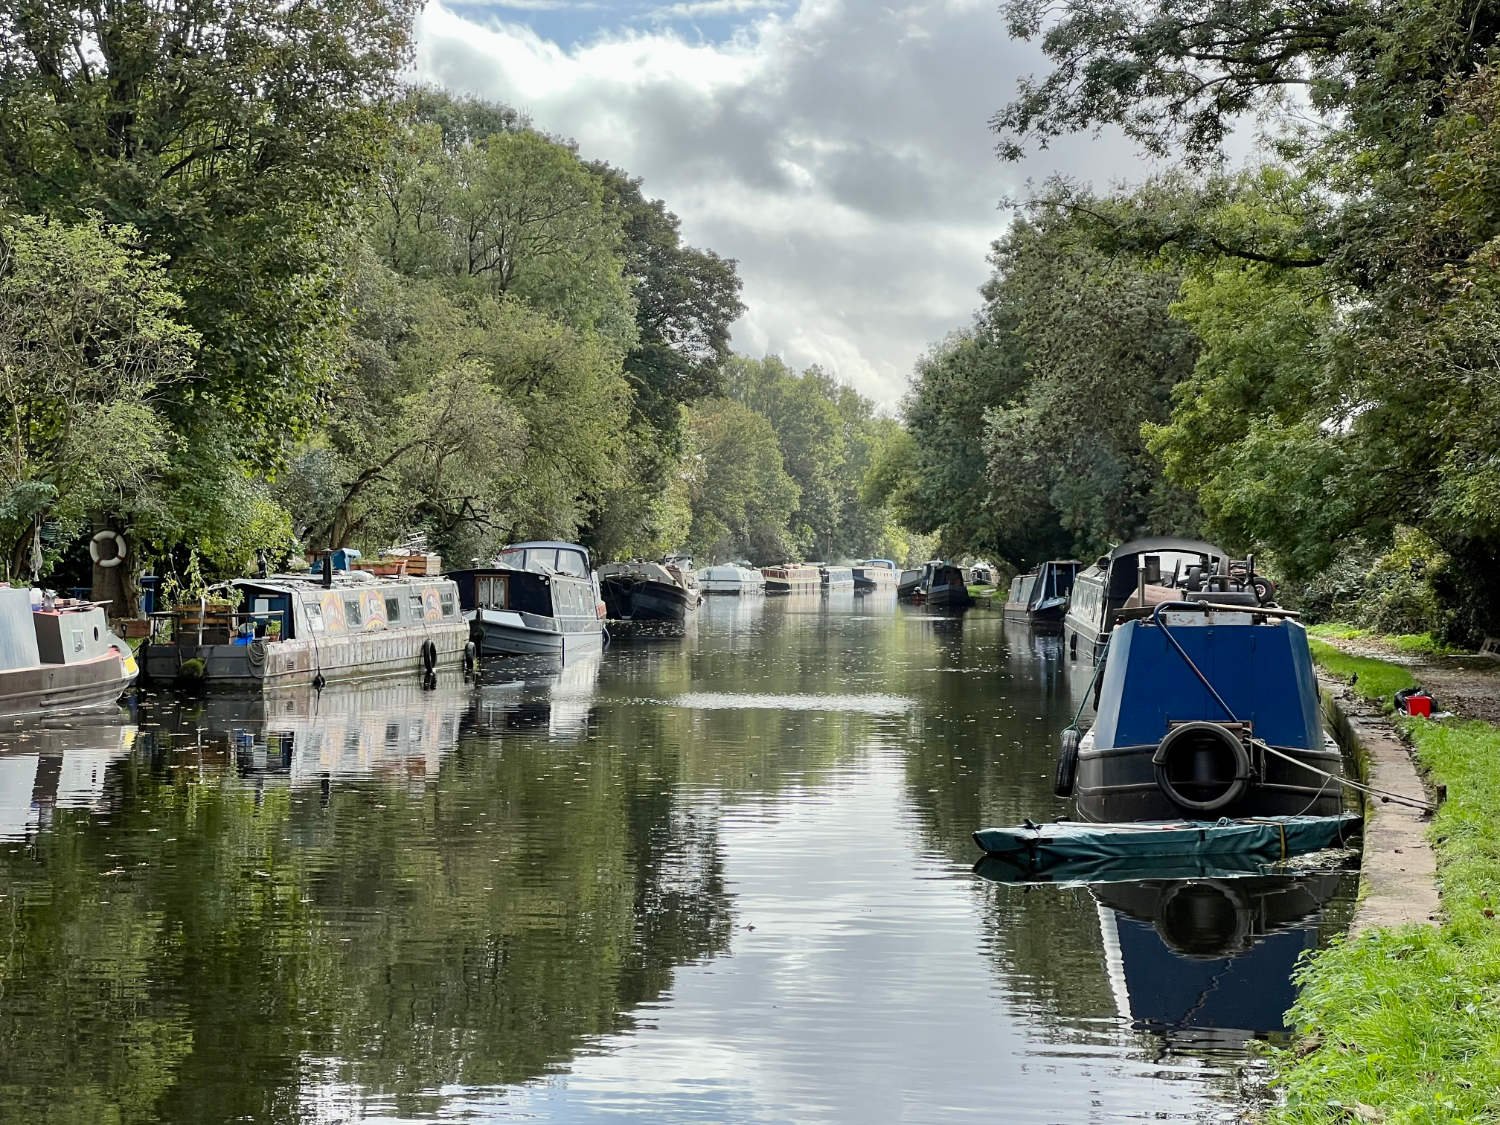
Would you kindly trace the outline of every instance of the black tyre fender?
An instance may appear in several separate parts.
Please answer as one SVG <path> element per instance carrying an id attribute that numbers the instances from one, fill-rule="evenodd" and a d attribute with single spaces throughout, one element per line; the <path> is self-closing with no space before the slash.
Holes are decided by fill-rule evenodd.
<path id="1" fill-rule="evenodd" d="M 1072 795 L 1075 787 L 1079 753 L 1080 733 L 1076 727 L 1069 727 L 1062 732 L 1054 780 L 1054 794 L 1059 797 L 1068 797 Z"/>
<path id="2" fill-rule="evenodd" d="M 436 668 L 438 657 L 438 651 L 434 642 L 430 639 L 423 642 L 420 652 L 422 669 L 424 673 L 432 673 Z"/>
<path id="3" fill-rule="evenodd" d="M 1160 743 L 1152 758 L 1155 779 L 1158 787 L 1176 805 L 1191 812 L 1214 812 L 1232 804 L 1244 795 L 1254 775 L 1249 750 L 1235 733 L 1217 723 L 1201 721 L 1185 723 L 1170 730 Z M 1180 791 L 1172 781 L 1168 768 L 1175 749 L 1204 736 L 1215 738 L 1230 754 L 1233 764 L 1233 775 L 1225 780 L 1225 789 L 1215 796 L 1201 800 L 1190 797 Z"/>

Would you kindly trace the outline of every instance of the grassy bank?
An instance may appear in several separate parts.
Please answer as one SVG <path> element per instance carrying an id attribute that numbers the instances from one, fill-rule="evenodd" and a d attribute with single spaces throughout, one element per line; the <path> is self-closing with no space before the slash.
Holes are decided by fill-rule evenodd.
<path id="1" fill-rule="evenodd" d="M 1441 926 L 1369 931 L 1318 954 L 1301 971 L 1301 993 L 1291 1018 L 1304 1037 L 1300 1048 L 1278 1054 L 1274 1067 L 1286 1101 L 1267 1116 L 1274 1122 L 1385 1122 L 1389 1125 L 1440 1122 L 1500 1122 L 1500 818 L 1500 728 L 1481 722 L 1397 720 L 1408 734 L 1421 767 L 1448 793 L 1430 829 L 1436 848 L 1444 920 Z M 1412 683 L 1406 670 L 1377 660 L 1349 657 L 1319 642 L 1314 655 L 1329 672 L 1346 678 L 1357 672 L 1356 690 L 1388 704 L 1391 692 Z"/>
<path id="2" fill-rule="evenodd" d="M 1379 634 L 1373 631 L 1345 624 L 1327 623 L 1308 627 L 1308 632 L 1312 637 L 1330 640 L 1366 640 L 1376 644 L 1388 646 L 1400 652 L 1415 655 L 1438 655 L 1451 654 L 1457 650 L 1436 640 L 1431 633 L 1403 634 Z"/>

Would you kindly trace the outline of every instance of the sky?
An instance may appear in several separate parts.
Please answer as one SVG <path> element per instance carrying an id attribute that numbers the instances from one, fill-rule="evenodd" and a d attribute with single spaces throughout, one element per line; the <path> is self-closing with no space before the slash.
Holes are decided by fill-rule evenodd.
<path id="1" fill-rule="evenodd" d="M 1018 77 L 1047 69 L 1037 48 L 1009 39 L 995 0 L 432 0 L 417 22 L 417 80 L 515 106 L 543 132 L 575 141 L 584 159 L 604 159 L 643 180 L 643 190 L 680 216 L 685 241 L 737 260 L 747 312 L 733 327 L 733 347 L 754 357 L 774 352 L 798 369 L 817 363 L 885 408 L 895 409 L 921 354 L 972 320 L 988 270 L 986 254 L 1009 220 L 1002 204 L 1053 173 L 1104 183 L 1137 177 L 1142 166 L 1127 143 L 1114 136 L 1068 138 L 1014 166 L 998 161 L 988 119 L 1010 98 Z"/>

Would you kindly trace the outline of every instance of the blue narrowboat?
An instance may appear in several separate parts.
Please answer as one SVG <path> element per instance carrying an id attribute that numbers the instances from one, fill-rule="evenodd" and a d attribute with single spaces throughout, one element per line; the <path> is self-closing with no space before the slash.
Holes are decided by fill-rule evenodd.
<path id="1" fill-rule="evenodd" d="M 1313 667 L 1305 630 L 1290 614 L 1271 606 L 1215 604 L 1226 593 L 1209 590 L 1187 594 L 1186 599 L 1125 612 L 1128 619 L 1114 627 L 1099 679 L 1095 723 L 1080 739 L 1074 729 L 1065 732 L 1056 781 L 1058 795 L 1074 797 L 1078 817 L 1096 823 L 1257 817 L 1337 816 L 1343 809 L 1342 756 L 1322 726 Z"/>

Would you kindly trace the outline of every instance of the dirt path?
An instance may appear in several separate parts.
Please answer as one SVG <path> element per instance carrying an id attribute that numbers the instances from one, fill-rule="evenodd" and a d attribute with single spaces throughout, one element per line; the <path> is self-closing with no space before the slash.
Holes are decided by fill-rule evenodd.
<path id="1" fill-rule="evenodd" d="M 1416 681 L 1434 696 L 1439 707 L 1462 716 L 1500 724 L 1500 660 L 1473 655 L 1433 656 L 1404 652 L 1375 638 L 1344 640 L 1319 638 L 1352 655 L 1376 658 L 1408 667 Z"/>

